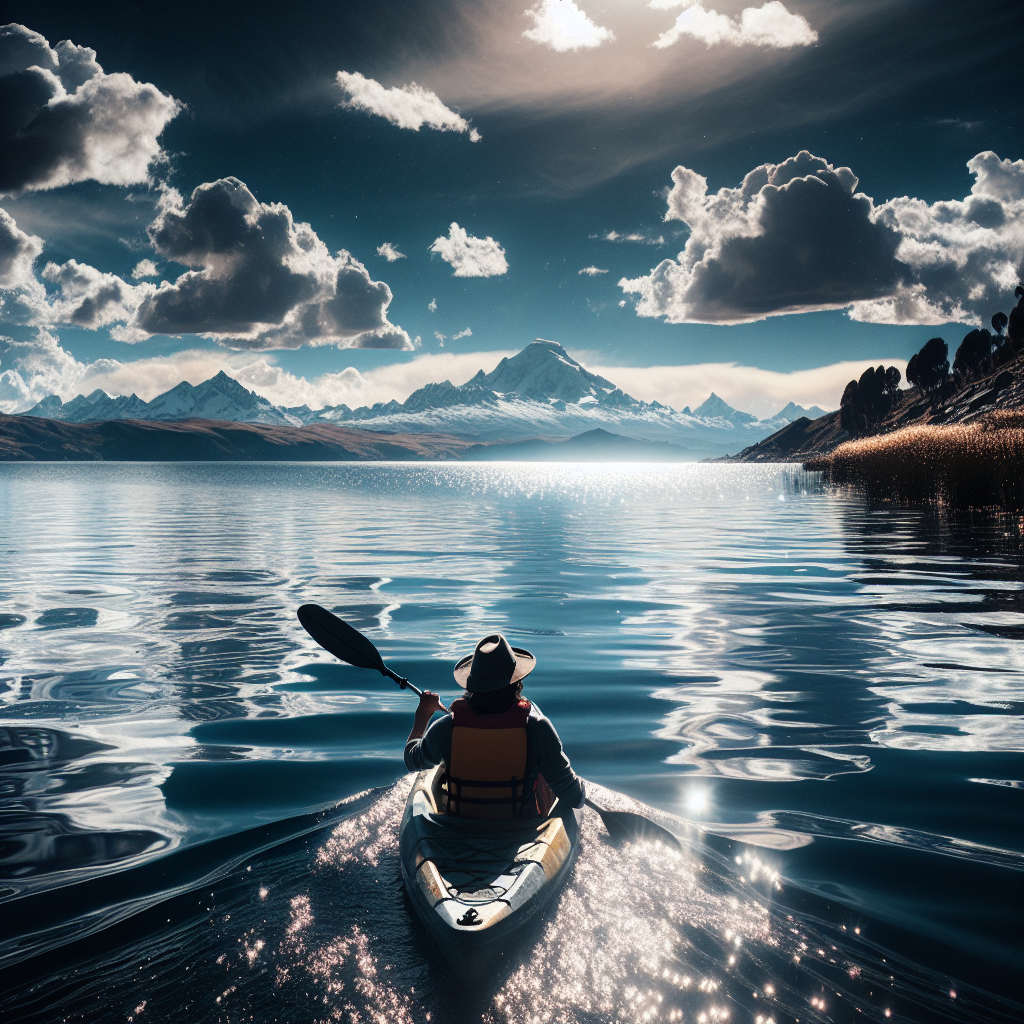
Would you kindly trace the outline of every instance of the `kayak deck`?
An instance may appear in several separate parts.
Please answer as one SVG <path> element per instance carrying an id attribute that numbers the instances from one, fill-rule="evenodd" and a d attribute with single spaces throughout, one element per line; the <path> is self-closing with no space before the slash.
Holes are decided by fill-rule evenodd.
<path id="1" fill-rule="evenodd" d="M 466 980 L 482 980 L 493 961 L 510 950 L 516 932 L 551 900 L 574 862 L 579 844 L 578 814 L 571 809 L 561 814 L 557 803 L 548 817 L 518 821 L 486 821 L 448 817 L 443 812 L 444 800 L 440 766 L 418 773 L 408 797 L 400 835 L 400 853 L 405 884 L 419 917 L 428 928 L 456 973 Z"/>

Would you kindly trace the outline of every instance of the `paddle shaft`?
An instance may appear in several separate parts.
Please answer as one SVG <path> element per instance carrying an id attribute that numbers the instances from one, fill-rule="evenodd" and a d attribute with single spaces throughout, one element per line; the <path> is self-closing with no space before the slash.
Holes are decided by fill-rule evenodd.
<path id="1" fill-rule="evenodd" d="M 298 608 L 299 621 L 314 640 L 322 647 L 341 661 L 356 667 L 376 670 L 397 683 L 400 687 L 409 689 L 421 698 L 422 691 L 385 665 L 379 652 L 370 640 L 352 626 L 320 606 L 308 604 Z M 633 812 L 605 810 L 587 799 L 585 804 L 600 815 L 609 834 L 617 838 L 649 838 L 680 848 L 679 841 L 671 832 L 644 816 Z M 441 703 L 441 710 L 447 710 Z"/>

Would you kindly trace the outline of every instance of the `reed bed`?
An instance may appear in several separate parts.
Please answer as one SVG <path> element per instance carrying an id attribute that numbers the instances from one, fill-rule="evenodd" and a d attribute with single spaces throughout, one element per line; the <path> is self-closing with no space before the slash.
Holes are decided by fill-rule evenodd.
<path id="1" fill-rule="evenodd" d="M 822 471 L 831 482 L 862 484 L 873 496 L 905 501 L 937 501 L 958 508 L 997 506 L 1009 511 L 1024 511 L 1024 409 L 993 411 L 970 423 L 953 425 L 922 425 L 907 427 L 892 433 L 843 443 L 830 454 L 805 463 L 805 469 Z"/>

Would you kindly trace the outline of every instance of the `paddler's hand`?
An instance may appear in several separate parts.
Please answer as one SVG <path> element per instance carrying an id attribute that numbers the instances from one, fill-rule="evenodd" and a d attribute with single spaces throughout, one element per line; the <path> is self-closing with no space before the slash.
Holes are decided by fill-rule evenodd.
<path id="1" fill-rule="evenodd" d="M 426 730 L 428 724 L 434 713 L 445 710 L 442 705 L 438 694 L 430 691 L 424 691 L 420 697 L 414 720 L 413 726 L 407 741 L 421 738 Z"/>

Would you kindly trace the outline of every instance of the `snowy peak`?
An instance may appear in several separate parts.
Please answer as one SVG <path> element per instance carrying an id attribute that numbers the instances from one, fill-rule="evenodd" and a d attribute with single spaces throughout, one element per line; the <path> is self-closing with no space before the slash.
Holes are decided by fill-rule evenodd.
<path id="1" fill-rule="evenodd" d="M 815 405 L 809 408 L 802 407 L 791 401 L 779 412 L 769 419 L 772 421 L 783 420 L 790 422 L 805 416 L 810 419 L 815 419 L 827 414 L 826 411 Z"/>
<path id="2" fill-rule="evenodd" d="M 752 414 L 736 410 L 713 392 L 708 399 L 694 410 L 693 415 L 709 419 L 724 419 L 735 425 L 741 425 L 756 422 L 758 418 Z"/>
<path id="3" fill-rule="evenodd" d="M 512 358 L 504 358 L 490 374 L 478 373 L 467 385 L 480 386 L 502 396 L 516 395 L 521 398 L 545 402 L 558 401 L 574 404 L 587 398 L 599 400 L 617 391 L 613 383 L 585 369 L 569 355 L 559 343 L 538 338 Z"/>
<path id="4" fill-rule="evenodd" d="M 147 403 L 134 395 L 112 398 L 98 388 L 88 396 L 80 395 L 65 404 L 55 395 L 48 396 L 25 414 L 73 422 L 86 422 L 133 419 L 137 420 L 180 421 L 190 419 L 207 419 L 282 424 L 301 422 L 289 416 L 255 393 L 249 391 L 223 372 L 195 387 L 185 380 Z"/>

